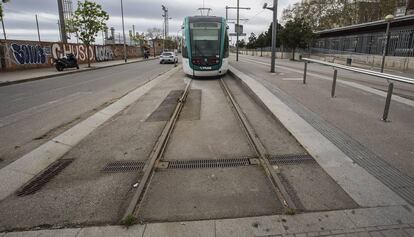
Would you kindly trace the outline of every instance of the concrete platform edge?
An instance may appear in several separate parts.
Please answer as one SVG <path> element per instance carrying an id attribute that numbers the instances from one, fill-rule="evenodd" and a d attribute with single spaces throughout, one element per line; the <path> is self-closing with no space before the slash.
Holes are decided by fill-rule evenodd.
<path id="1" fill-rule="evenodd" d="M 0 169 L 0 197 L 0 201 L 6 198 L 32 179 L 40 172 L 61 157 L 84 138 L 98 127 L 107 121 L 118 112 L 121 111 L 137 100 L 157 84 L 166 79 L 181 68 L 179 67 L 175 67 L 153 79 L 148 81 L 144 84 L 136 89 L 130 92 L 112 104 L 120 105 L 112 110 L 112 115 L 107 115 L 100 112 L 105 110 L 106 108 L 102 109 L 73 127 L 65 131 L 59 135 L 6 166 Z"/>

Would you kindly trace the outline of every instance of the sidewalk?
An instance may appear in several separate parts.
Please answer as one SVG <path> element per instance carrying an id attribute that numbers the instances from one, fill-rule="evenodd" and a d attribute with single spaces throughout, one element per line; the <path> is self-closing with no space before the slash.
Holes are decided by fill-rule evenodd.
<path id="1" fill-rule="evenodd" d="M 321 80 L 315 76 L 308 76 L 308 81 L 306 85 L 302 84 L 301 74 L 278 67 L 278 74 L 269 74 L 267 65 L 242 60 L 238 62 L 231 62 L 234 67 L 261 82 L 273 93 L 284 100 L 290 107 L 358 164 L 380 180 L 394 191 L 414 203 L 414 163 L 412 159 L 414 152 L 413 148 L 414 140 L 414 135 L 412 119 L 414 115 L 414 107 L 395 101 L 392 102 L 389 117 L 391 121 L 386 123 L 380 119 L 384 110 L 385 98 L 338 83 L 335 98 L 330 98 L 331 82 L 326 80 Z"/>
<path id="2" fill-rule="evenodd" d="M 132 59 L 128 59 L 127 63 L 124 62 L 124 60 L 119 60 L 100 62 L 92 63 L 90 68 L 87 67 L 87 64 L 83 64 L 79 65 L 81 69 L 72 68 L 64 69 L 64 71 L 60 72 L 55 69 L 55 67 L 44 68 L 23 70 L 7 72 L 0 72 L 0 86 L 3 86 L 13 84 L 21 83 L 29 81 L 47 78 L 55 76 L 71 74 L 85 71 L 121 65 L 131 63 L 140 62 L 145 60 L 142 58 L 136 58 Z M 148 60 L 153 60 L 156 58 L 151 58 Z"/>

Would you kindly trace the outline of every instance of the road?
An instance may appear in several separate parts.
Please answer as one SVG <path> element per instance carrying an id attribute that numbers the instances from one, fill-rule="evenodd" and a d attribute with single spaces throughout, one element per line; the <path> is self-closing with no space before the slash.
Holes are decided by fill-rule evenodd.
<path id="1" fill-rule="evenodd" d="M 63 76 L 59 76 L 47 79 L 8 86 L 0 87 L 0 162 L 0 167 L 3 167 L 61 132 L 87 117 L 100 107 L 104 106 L 151 79 L 173 67 L 173 65 L 160 65 L 157 60 L 130 64 L 85 72 Z"/>

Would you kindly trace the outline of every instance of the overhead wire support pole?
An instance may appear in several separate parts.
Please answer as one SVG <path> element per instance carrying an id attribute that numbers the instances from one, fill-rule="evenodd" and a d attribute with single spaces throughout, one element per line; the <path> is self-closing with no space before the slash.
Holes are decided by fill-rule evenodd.
<path id="1" fill-rule="evenodd" d="M 127 62 L 127 56 L 126 43 L 125 28 L 124 21 L 123 4 L 123 0 L 121 0 L 121 10 L 122 22 L 123 36 L 123 40 L 124 56 L 124 61 Z"/>
<path id="2" fill-rule="evenodd" d="M 39 15 L 35 14 L 36 22 L 37 29 L 38 39 L 39 43 L 41 41 L 40 34 L 39 25 L 38 20 L 38 16 Z"/>
<path id="3" fill-rule="evenodd" d="M 277 40 L 276 42 L 277 32 L 277 10 L 278 0 L 273 0 L 273 7 L 267 7 L 267 6 L 266 2 L 263 7 L 263 9 L 265 9 L 272 10 L 273 12 L 272 34 L 271 60 L 271 68 L 270 72 L 273 73 L 275 72 L 275 66 L 276 50 L 276 46 Z"/>
<path id="4" fill-rule="evenodd" d="M 63 43 L 67 43 L 67 38 L 65 26 L 65 21 L 63 7 L 63 0 L 57 0 L 58 5 L 59 21 L 60 27 L 60 31 L 61 39 Z"/>
<path id="5" fill-rule="evenodd" d="M 239 33 L 237 29 L 236 34 L 236 61 L 239 61 Z M 237 27 L 236 28 L 240 27 L 239 26 L 239 0 L 237 0 L 237 25 L 236 25 Z"/>

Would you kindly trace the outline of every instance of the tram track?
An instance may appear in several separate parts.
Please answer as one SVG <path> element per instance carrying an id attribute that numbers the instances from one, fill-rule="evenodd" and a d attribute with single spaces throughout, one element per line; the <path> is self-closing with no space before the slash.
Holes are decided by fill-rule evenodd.
<path id="1" fill-rule="evenodd" d="M 248 165 L 257 165 L 265 172 L 263 172 L 269 181 L 278 201 L 282 204 L 283 213 L 295 213 L 296 206 L 283 183 L 281 178 L 277 173 L 274 167 L 268 160 L 268 153 L 246 116 L 243 112 L 223 78 L 219 78 L 218 82 L 227 101 L 239 125 L 246 137 L 251 148 L 255 154 L 254 159 L 250 158 L 246 158 Z M 157 169 L 173 168 L 171 161 L 163 160 L 163 156 L 181 112 L 185 104 L 186 100 L 191 88 L 192 79 L 190 79 L 187 84 L 182 94 L 170 119 L 164 128 L 150 155 L 143 170 L 143 176 L 123 216 L 123 220 L 133 217 L 136 218 L 139 214 L 142 202 L 151 183 L 153 177 Z M 204 160 L 203 163 L 210 161 L 214 163 L 215 167 L 220 167 L 221 160 Z M 257 164 L 253 160 L 258 160 Z M 190 160 L 189 163 L 194 162 Z M 230 161 L 236 161 L 232 159 Z M 231 166 L 233 164 L 227 164 Z"/>
<path id="2" fill-rule="evenodd" d="M 142 199 L 146 189 L 151 181 L 154 171 L 159 160 L 162 156 L 164 152 L 173 131 L 176 123 L 183 108 L 191 87 L 192 79 L 190 79 L 187 83 L 184 91 L 179 99 L 174 111 L 170 119 L 165 126 L 152 151 L 144 167 L 144 173 L 134 194 L 124 214 L 122 219 L 125 220 L 129 218 L 134 215 L 140 202 Z"/>
<path id="3" fill-rule="evenodd" d="M 279 199 L 284 206 L 285 212 L 289 212 L 295 210 L 296 206 L 287 191 L 282 182 L 282 181 L 271 164 L 268 159 L 268 154 L 269 154 L 251 125 L 248 120 L 246 116 L 242 111 L 239 105 L 232 94 L 229 88 L 223 79 L 224 78 L 220 78 L 220 84 L 224 94 L 225 94 L 235 114 L 239 121 L 241 126 L 245 133 L 251 146 L 252 146 L 256 153 L 259 158 L 260 164 L 264 170 L 267 176 L 273 185 L 276 193 Z"/>

